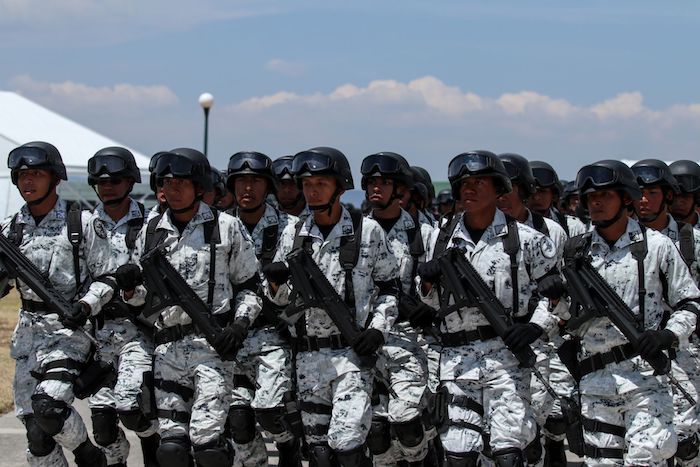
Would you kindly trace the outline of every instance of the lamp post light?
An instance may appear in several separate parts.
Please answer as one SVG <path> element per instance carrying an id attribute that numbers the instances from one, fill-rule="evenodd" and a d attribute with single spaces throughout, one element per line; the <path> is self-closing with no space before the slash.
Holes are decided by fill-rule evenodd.
<path id="1" fill-rule="evenodd" d="M 208 123 L 209 109 L 213 106 L 214 102 L 214 98 L 212 94 L 208 93 L 202 93 L 199 97 L 199 105 L 203 108 L 204 112 L 204 155 L 207 156 L 208 144 Z"/>

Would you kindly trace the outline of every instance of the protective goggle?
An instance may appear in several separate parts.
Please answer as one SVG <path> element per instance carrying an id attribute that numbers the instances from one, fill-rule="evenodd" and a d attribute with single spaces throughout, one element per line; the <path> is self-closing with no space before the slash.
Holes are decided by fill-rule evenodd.
<path id="1" fill-rule="evenodd" d="M 307 172 L 312 173 L 318 173 L 331 170 L 333 166 L 333 160 L 327 155 L 309 152 L 295 156 L 292 163 L 292 172 L 299 175 Z"/>
<path id="2" fill-rule="evenodd" d="M 448 167 L 448 177 L 450 180 L 458 178 L 462 176 L 466 171 L 470 174 L 477 174 L 484 172 L 493 171 L 494 165 L 492 158 L 476 153 L 464 153 L 453 158 Z"/>
<path id="3" fill-rule="evenodd" d="M 579 170 L 576 179 L 576 186 L 582 194 L 586 189 L 591 187 L 596 188 L 603 188 L 615 184 L 618 179 L 616 171 L 606 167 L 598 166 L 585 166 Z"/>
<path id="4" fill-rule="evenodd" d="M 533 175 L 536 180 L 537 185 L 543 187 L 547 187 L 555 185 L 557 181 L 555 173 L 545 168 L 532 168 Z"/>
<path id="5" fill-rule="evenodd" d="M 682 191 L 688 193 L 694 193 L 700 190 L 700 178 L 692 175 L 676 175 L 675 178 L 680 186 Z"/>
<path id="6" fill-rule="evenodd" d="M 127 170 L 127 163 L 120 157 L 108 155 L 103 155 L 99 156 L 95 156 L 89 159 L 87 165 L 87 170 L 90 175 L 113 174 L 123 172 Z"/>
<path id="7" fill-rule="evenodd" d="M 9 153 L 8 162 L 8 168 L 12 170 L 17 170 L 24 166 L 31 167 L 50 165 L 52 162 L 48 153 L 42 149 L 37 147 L 19 147 Z"/>
<path id="8" fill-rule="evenodd" d="M 503 164 L 510 179 L 512 180 L 520 178 L 521 176 L 519 168 L 514 164 L 513 165 L 510 161 L 502 160 Z"/>
<path id="9" fill-rule="evenodd" d="M 282 178 L 286 175 L 292 176 L 291 170 L 292 166 L 292 159 L 287 158 L 285 159 L 281 159 L 275 160 L 272 164 L 272 169 L 274 173 L 278 178 Z"/>
<path id="10" fill-rule="evenodd" d="M 662 183 L 664 180 L 664 172 L 661 168 L 652 166 L 640 166 L 636 167 L 632 167 L 632 171 L 640 185 L 652 185 Z"/>
<path id="11" fill-rule="evenodd" d="M 378 172 L 384 175 L 389 175 L 398 174 L 400 171 L 400 166 L 399 161 L 395 158 L 377 154 L 366 157 L 362 162 L 361 169 L 361 175 L 370 175 Z"/>
<path id="12" fill-rule="evenodd" d="M 270 169 L 271 165 L 271 162 L 268 158 L 257 155 L 244 153 L 235 155 L 229 160 L 228 168 L 229 172 L 236 172 L 242 170 L 247 167 L 249 170 L 258 171 Z"/>
<path id="13" fill-rule="evenodd" d="M 158 159 L 155 169 L 155 173 L 157 177 L 163 177 L 166 175 L 170 174 L 174 177 L 191 178 L 192 175 L 197 175 L 193 172 L 201 172 L 193 169 L 197 168 L 194 163 L 188 158 L 172 153 L 163 153 Z"/>

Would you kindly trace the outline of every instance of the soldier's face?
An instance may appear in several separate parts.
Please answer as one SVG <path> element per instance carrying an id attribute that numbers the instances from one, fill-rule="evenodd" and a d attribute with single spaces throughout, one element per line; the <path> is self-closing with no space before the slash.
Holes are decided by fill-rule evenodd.
<path id="1" fill-rule="evenodd" d="M 673 201 L 670 207 L 671 214 L 675 217 L 679 218 L 683 218 L 687 216 L 691 211 L 694 207 L 695 201 L 695 195 L 691 193 L 684 193 L 680 194 L 674 194 Z"/>
<path id="2" fill-rule="evenodd" d="M 335 178 L 328 176 L 309 176 L 302 178 L 302 190 L 307 203 L 312 206 L 322 205 L 330 202 L 333 195 L 336 189 L 336 182 Z"/>
<path id="3" fill-rule="evenodd" d="M 467 214 L 483 210 L 487 208 L 495 207 L 498 196 L 496 185 L 492 177 L 479 176 L 477 177 L 468 177 L 461 179 L 459 187 L 460 199 L 460 203 L 463 209 Z"/>
<path id="4" fill-rule="evenodd" d="M 168 204 L 172 208 L 176 210 L 186 208 L 195 202 L 196 194 L 195 186 L 191 179 L 173 178 L 163 178 L 163 193 Z"/>
<path id="5" fill-rule="evenodd" d="M 277 198 L 279 202 L 282 206 L 291 206 L 295 204 L 300 191 L 296 184 L 294 180 L 285 179 L 280 181 L 277 192 Z"/>
<path id="6" fill-rule="evenodd" d="M 536 192 L 529 198 L 528 203 L 528 207 L 536 211 L 543 211 L 547 210 L 551 207 L 554 200 L 554 190 L 550 187 L 537 187 Z"/>
<path id="7" fill-rule="evenodd" d="M 642 189 L 642 196 L 640 200 L 634 200 L 634 207 L 637 214 L 642 218 L 655 215 L 660 212 L 664 197 L 664 191 L 659 187 L 648 187 Z"/>
<path id="8" fill-rule="evenodd" d="M 388 178 L 375 176 L 367 178 L 367 185 L 366 192 L 368 201 L 374 206 L 385 206 L 389 201 L 394 191 L 394 181 Z"/>
<path id="9" fill-rule="evenodd" d="M 258 207 L 264 202 L 267 192 L 267 180 L 265 177 L 254 175 L 242 175 L 234 179 L 234 188 L 237 202 L 240 207 L 244 209 L 253 209 Z"/>
<path id="10" fill-rule="evenodd" d="M 589 210 L 591 219 L 593 222 L 598 221 L 606 221 L 611 219 L 618 213 L 622 206 L 623 200 L 618 192 L 614 190 L 599 190 L 586 195 L 587 199 L 587 206 Z"/>
<path id="11" fill-rule="evenodd" d="M 121 198 L 125 196 L 130 188 L 133 180 L 129 178 L 123 178 L 111 177 L 104 179 L 97 179 L 96 188 L 100 199 L 104 202 Z"/>
<path id="12" fill-rule="evenodd" d="M 520 187 L 518 184 L 514 183 L 512 187 L 512 191 L 508 193 L 501 195 L 498 199 L 497 203 L 497 207 L 505 213 L 512 216 L 516 214 L 514 210 L 517 208 L 522 206 L 522 201 L 519 193 Z"/>
<path id="13" fill-rule="evenodd" d="M 51 186 L 54 176 L 51 171 L 43 169 L 23 169 L 18 172 L 17 185 L 21 195 L 26 202 L 29 202 L 37 200 L 46 195 Z"/>

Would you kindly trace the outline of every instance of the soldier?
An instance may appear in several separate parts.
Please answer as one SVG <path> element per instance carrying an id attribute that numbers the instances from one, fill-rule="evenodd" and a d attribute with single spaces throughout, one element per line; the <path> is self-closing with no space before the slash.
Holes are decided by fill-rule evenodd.
<path id="1" fill-rule="evenodd" d="M 679 250 L 685 262 L 689 267 L 692 276 L 697 286 L 700 274 L 697 258 L 700 257 L 700 231 L 691 224 L 679 224 L 668 214 L 668 207 L 673 205 L 673 200 L 681 191 L 680 187 L 669 168 L 662 160 L 646 159 L 633 164 L 632 169 L 642 194 L 640 199 L 634 201 L 635 212 L 640 223 L 649 228 L 660 232 L 672 240 Z M 697 407 L 690 404 L 677 389 L 673 386 L 674 424 L 679 439 L 676 455 L 680 465 L 697 465 L 697 461 L 692 461 L 697 457 L 699 442 L 698 436 L 699 416 Z M 698 365 L 697 356 L 699 351 L 696 333 L 689 338 L 688 349 L 680 349 L 674 352 L 672 371 L 677 380 L 682 384 L 687 392 L 697 399 L 700 387 L 700 369 Z"/>
<path id="2" fill-rule="evenodd" d="M 298 392 L 312 466 L 371 466 L 366 450 L 365 441 L 371 425 L 370 397 L 372 374 L 359 358 L 371 356 L 384 344 L 396 317 L 397 269 L 395 260 L 388 251 L 383 231 L 375 220 L 360 218 L 356 226 L 347 210 L 340 206 L 340 195 L 353 187 L 352 175 L 346 157 L 334 148 L 320 147 L 298 153 L 293 160 L 292 170 L 313 214 L 297 225 L 296 236 L 282 237 L 274 262 L 265 269 L 273 301 L 282 306 L 289 302 L 292 291 L 287 283 L 289 272 L 283 261 L 293 248 L 304 248 L 337 292 L 355 313 L 354 320 L 364 330 L 354 342 L 345 341 L 326 309 L 311 307 L 298 310 L 299 319 L 294 327 L 297 351 L 296 366 Z M 356 259 L 341 262 L 341 256 Z"/>
<path id="3" fill-rule="evenodd" d="M 447 393 L 447 422 L 441 429 L 441 438 L 449 466 L 476 466 L 483 447 L 482 432 L 488 422 L 491 455 L 499 467 L 524 466 L 523 450 L 535 437 L 535 422 L 526 396 L 529 390 L 529 374 L 523 370 L 509 348 L 518 351 L 525 348 L 554 327 L 558 321 L 548 310 L 549 303 L 541 298 L 528 322 L 513 324 L 501 340 L 478 308 L 462 308 L 447 315 L 440 325 L 443 348 L 440 365 L 441 385 Z M 494 287 L 496 296 L 514 316 L 526 316 L 536 281 L 562 283 L 556 271 L 556 250 L 550 239 L 529 227 L 509 220 L 496 206 L 498 197 L 511 191 L 510 179 L 499 158 L 489 151 L 471 151 L 457 156 L 449 163 L 448 176 L 455 199 L 462 202 L 464 214 L 454 218 L 434 241 L 428 256 L 432 260 L 422 265 L 418 272 L 421 278 L 419 286 L 422 298 L 433 307 L 438 308 L 438 286 L 441 270 L 436 260 L 447 248 L 460 248 L 487 284 Z M 506 245 L 517 246 L 517 253 L 510 246 L 506 252 Z M 511 270 L 517 271 L 517 276 L 511 277 Z"/>
<path id="4" fill-rule="evenodd" d="M 687 160 L 680 160 L 672 163 L 669 167 L 671 173 L 677 181 L 681 192 L 676 194 L 670 207 L 671 213 L 678 222 L 690 224 L 700 229 L 700 217 L 695 210 L 698 203 L 698 193 L 700 193 L 700 165 L 693 161 Z"/>
<path id="5" fill-rule="evenodd" d="M 299 440 L 287 429 L 285 403 L 296 400 L 292 376 L 292 350 L 287 336 L 283 338 L 275 328 L 280 324 L 279 311 L 270 300 L 263 298 L 263 308 L 261 313 L 251 325 L 249 334 L 238 354 L 238 358 L 241 363 L 234 380 L 234 400 L 228 417 L 236 449 L 236 465 L 253 466 L 267 464 L 267 455 L 264 442 L 256 429 L 256 420 L 275 442 L 279 453 L 279 465 L 287 467 L 300 466 Z M 272 171 L 272 162 L 267 155 L 256 152 L 239 152 L 231 156 L 228 166 L 227 186 L 236 196 L 237 208 L 236 215 L 240 218 L 253 240 L 257 257 L 263 267 L 269 264 L 275 256 L 280 238 L 284 235 L 293 236 L 298 219 L 278 210 L 266 202 L 267 195 L 276 193 L 275 178 Z"/>
<path id="6" fill-rule="evenodd" d="M 167 208 L 167 202 L 163 193 L 162 185 L 160 186 L 157 184 L 155 170 L 158 160 L 165 152 L 158 152 L 152 156 L 149 165 L 149 185 L 156 198 L 156 203 L 148 213 L 146 221 L 148 221 L 164 212 Z"/>
<path id="7" fill-rule="evenodd" d="M 536 192 L 536 182 L 527 160 L 522 156 L 511 152 L 498 155 L 511 179 L 512 191 L 501 196 L 498 201 L 498 208 L 518 221 L 533 228 L 551 239 L 556 247 L 558 264 L 562 262 L 564 245 L 568 237 L 562 227 L 556 222 L 528 209 L 526 204 L 530 196 Z M 538 379 L 533 376 L 531 380 L 532 398 L 532 407 L 535 413 L 539 427 L 543 429 L 545 452 L 544 464 L 548 466 L 557 465 L 566 465 L 564 445 L 566 424 L 562 412 L 559 398 L 553 399 Z M 575 381 L 561 361 L 556 352 L 556 348 L 562 343 L 560 332 L 563 322 L 559 326 L 555 327 L 552 334 L 543 338 L 534 348 L 537 355 L 537 367 L 548 380 L 559 396 L 571 397 L 575 390 Z M 534 464 L 541 458 L 541 443 L 538 436 L 526 451 L 528 462 Z M 529 309 L 527 315 L 517 318 L 528 322 L 531 314 L 535 310 Z M 535 305 L 534 299 L 530 304 Z"/>
<path id="8" fill-rule="evenodd" d="M 452 196 L 452 192 L 450 188 L 448 188 L 440 191 L 437 196 L 438 212 L 440 216 L 448 216 L 454 213 L 455 204 Z"/>
<path id="9" fill-rule="evenodd" d="M 57 187 L 61 180 L 67 180 L 66 169 L 57 148 L 47 142 L 29 142 L 9 152 L 8 163 L 12 180 L 26 203 L 19 212 L 3 223 L 2 231 L 46 277 L 55 290 L 73 304 L 70 314 L 60 317 L 19 279 L 14 282 L 22 299 L 18 322 L 12 336 L 11 355 L 16 362 L 13 390 L 16 413 L 26 427 L 28 443 L 27 459 L 30 466 L 68 466 L 62 447 L 74 453 L 78 467 L 106 466 L 105 455 L 89 440 L 84 422 L 72 405 L 74 398 L 74 382 L 86 362 L 91 351 L 91 342 L 83 327 L 90 315 L 99 313 L 101 306 L 111 298 L 111 288 L 104 283 L 94 282 L 87 287 L 92 272 L 100 267 L 87 245 L 97 252 L 108 248 L 107 244 L 94 236 L 94 231 L 87 226 L 88 214 L 75 205 L 71 206 L 57 195 Z"/>
<path id="10" fill-rule="evenodd" d="M 581 377 L 579 384 L 584 434 L 585 465 L 639 465 L 662 466 L 675 454 L 677 439 L 673 426 L 672 398 L 665 377 L 656 375 L 645 359 L 656 355 L 660 350 L 685 347 L 696 322 L 700 294 L 672 240 L 652 229 L 646 229 L 625 214 L 629 205 L 642 196 L 632 170 L 620 161 L 604 160 L 579 169 L 576 182 L 581 194 L 581 202 L 588 207 L 594 227 L 591 233 L 570 240 L 571 254 L 589 256 L 592 266 L 638 317 L 637 325 L 641 335 L 637 348 L 633 347 L 607 316 L 593 317 L 576 331 L 581 337 L 578 367 Z M 672 309 L 668 319 L 664 320 L 664 308 Z M 664 281 L 668 286 L 665 293 Z"/>
<path id="11" fill-rule="evenodd" d="M 210 164 L 201 152 L 187 148 L 180 148 L 163 153 L 158 159 L 155 170 L 157 184 L 162 186 L 168 207 L 164 213 L 148 222 L 137 240 L 134 262 L 156 247 L 164 248 L 166 258 L 211 311 L 209 318 L 217 321 L 224 328 L 215 342 L 210 343 L 200 333 L 185 310 L 177 306 L 145 311 L 149 314 L 155 311 L 155 341 L 154 382 L 161 443 L 157 453 L 159 464 L 170 467 L 187 467 L 193 465 L 192 452 L 197 465 L 207 467 L 229 466 L 233 461 L 233 452 L 223 432 L 231 401 L 235 354 L 245 338 L 249 324 L 255 320 L 262 304 L 256 294 L 259 284 L 258 267 L 253 245 L 239 220 L 225 213 L 220 213 L 201 202 L 202 195 L 211 187 Z M 137 306 L 145 304 L 147 291 L 142 284 L 140 268 L 135 264 L 120 266 L 116 273 L 117 281 L 128 303 Z"/>
<path id="12" fill-rule="evenodd" d="M 400 298 L 406 306 L 399 306 L 399 317 L 390 332 L 387 341 L 381 350 L 378 367 L 391 386 L 387 404 L 386 397 L 382 397 L 382 405 L 375 409 L 367 443 L 377 465 L 385 465 L 392 461 L 402 460 L 412 465 L 421 465 L 427 453 L 427 441 L 421 417 L 427 385 L 427 358 L 421 346 L 423 340 L 418 333 L 417 326 L 432 327 L 433 312 L 429 307 L 417 308 L 410 304 L 406 295 L 415 295 L 413 283 L 418 263 L 423 261 L 435 230 L 427 224 L 420 224 L 401 208 L 399 202 L 404 192 L 410 190 L 413 184 L 413 176 L 408 163 L 401 155 L 389 152 L 381 152 L 367 157 L 361 162 L 362 185 L 372 209 L 370 217 L 378 222 L 386 234 L 389 252 L 398 260 L 402 291 Z"/>
<path id="13" fill-rule="evenodd" d="M 430 207 L 432 199 L 431 192 L 434 195 L 434 189 L 428 173 L 424 168 L 413 166 L 410 168 L 413 175 L 413 188 L 404 194 L 400 201 L 401 208 L 408 212 L 414 219 L 418 219 L 419 222 L 434 226 L 436 225 L 436 221 L 432 213 L 426 209 Z"/>
<path id="14" fill-rule="evenodd" d="M 203 195 L 202 201 L 211 207 L 214 207 L 218 209 L 217 205 L 227 192 L 224 176 L 222 174 L 218 169 L 212 168 L 211 170 L 212 188 Z"/>
<path id="15" fill-rule="evenodd" d="M 100 320 L 103 324 L 95 336 L 102 345 L 97 357 L 102 361 L 112 364 L 117 373 L 117 381 L 114 387 L 103 387 L 88 399 L 92 414 L 93 432 L 96 443 L 102 447 L 109 466 L 125 466 L 129 451 L 129 443 L 118 424 L 119 418 L 125 427 L 136 432 L 141 440 L 144 461 L 147 466 L 157 466 L 155 454 L 159 444 L 157 432 L 157 421 L 149 418 L 153 414 L 144 414 L 139 405 L 142 384 L 152 376 L 153 344 L 150 329 L 137 319 L 142 309 L 130 307 L 122 301 L 118 294 L 114 294 L 112 300 L 103 307 Z M 137 236 L 143 226 L 145 210 L 143 205 L 133 200 L 129 195 L 135 183 L 140 183 L 141 175 L 132 153 L 127 149 L 120 147 L 110 147 L 99 150 L 88 162 L 88 182 L 96 192 L 100 200 L 90 219 L 89 227 L 100 237 L 106 239 L 110 248 L 96 251 L 101 257 L 99 263 L 105 268 L 98 273 L 102 276 L 113 275 L 118 267 L 129 262 L 135 246 Z"/>
<path id="16" fill-rule="evenodd" d="M 586 232 L 586 225 L 577 218 L 572 216 L 563 214 L 556 209 L 557 201 L 561 192 L 561 185 L 557 174 L 550 164 L 540 161 L 530 161 L 530 166 L 536 181 L 537 190 L 530 198 L 528 204 L 529 208 L 543 216 L 554 220 L 562 226 L 569 237 L 575 236 Z"/>
<path id="17" fill-rule="evenodd" d="M 305 201 L 302 190 L 298 187 L 291 171 L 293 156 L 287 155 L 279 158 L 274 161 L 272 167 L 276 180 L 277 189 L 275 193 L 275 197 L 278 203 L 278 208 L 285 213 L 295 216 L 300 219 L 304 220 L 310 213 Z"/>

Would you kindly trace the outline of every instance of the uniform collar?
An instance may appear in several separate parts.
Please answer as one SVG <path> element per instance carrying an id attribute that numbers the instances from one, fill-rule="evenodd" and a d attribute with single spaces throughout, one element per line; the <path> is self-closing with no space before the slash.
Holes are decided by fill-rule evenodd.
<path id="1" fill-rule="evenodd" d="M 187 231 L 193 230 L 199 225 L 205 223 L 214 219 L 214 215 L 212 209 L 206 204 L 200 201 L 198 211 L 190 221 L 185 229 Z M 166 229 L 175 232 L 179 232 L 172 222 L 170 209 L 167 209 L 158 224 L 157 229 Z"/>
<path id="2" fill-rule="evenodd" d="M 634 243 L 644 241 L 644 234 L 641 226 L 638 221 L 628 217 L 628 221 L 626 230 L 614 244 L 614 249 L 622 249 L 627 247 Z M 609 249 L 608 241 L 607 243 L 598 232 L 596 227 L 592 232 L 591 247 L 595 246 Z"/>
<path id="3" fill-rule="evenodd" d="M 59 196 L 54 207 L 45 215 L 41 222 L 50 222 L 54 220 L 65 220 L 67 216 L 68 203 Z M 25 203 L 21 208 L 18 214 L 16 223 L 35 226 L 35 221 L 29 210 L 29 206 Z"/>
<path id="4" fill-rule="evenodd" d="M 140 209 L 138 203 L 134 200 L 130 198 L 130 205 L 128 210 L 125 216 L 124 216 L 116 222 L 105 212 L 103 203 L 100 202 L 95 209 L 95 213 L 98 215 L 99 219 L 108 225 L 113 225 L 113 228 L 117 228 L 124 224 L 128 223 L 130 220 L 143 217 Z"/>
<path id="5" fill-rule="evenodd" d="M 479 242 L 487 243 L 493 238 L 506 236 L 508 233 L 508 225 L 506 216 L 501 210 L 496 209 L 494 217 L 491 223 L 484 232 Z M 460 219 L 454 234 L 453 238 L 459 238 L 464 241 L 474 244 L 476 243 L 471 238 L 464 222 L 464 215 L 460 215 Z"/>
<path id="6" fill-rule="evenodd" d="M 337 224 L 333 228 L 325 240 L 330 241 L 336 237 L 353 236 L 354 234 L 354 226 L 352 218 L 349 212 L 346 208 L 341 206 L 341 216 Z M 304 236 L 315 237 L 323 240 L 323 236 L 314 221 L 313 215 L 309 215 L 305 220 L 299 233 L 300 236 Z"/>
<path id="7" fill-rule="evenodd" d="M 668 215 L 669 222 L 665 228 L 661 230 L 661 233 L 670 238 L 674 242 L 678 241 L 680 237 L 679 232 L 679 225 L 672 216 Z"/>

